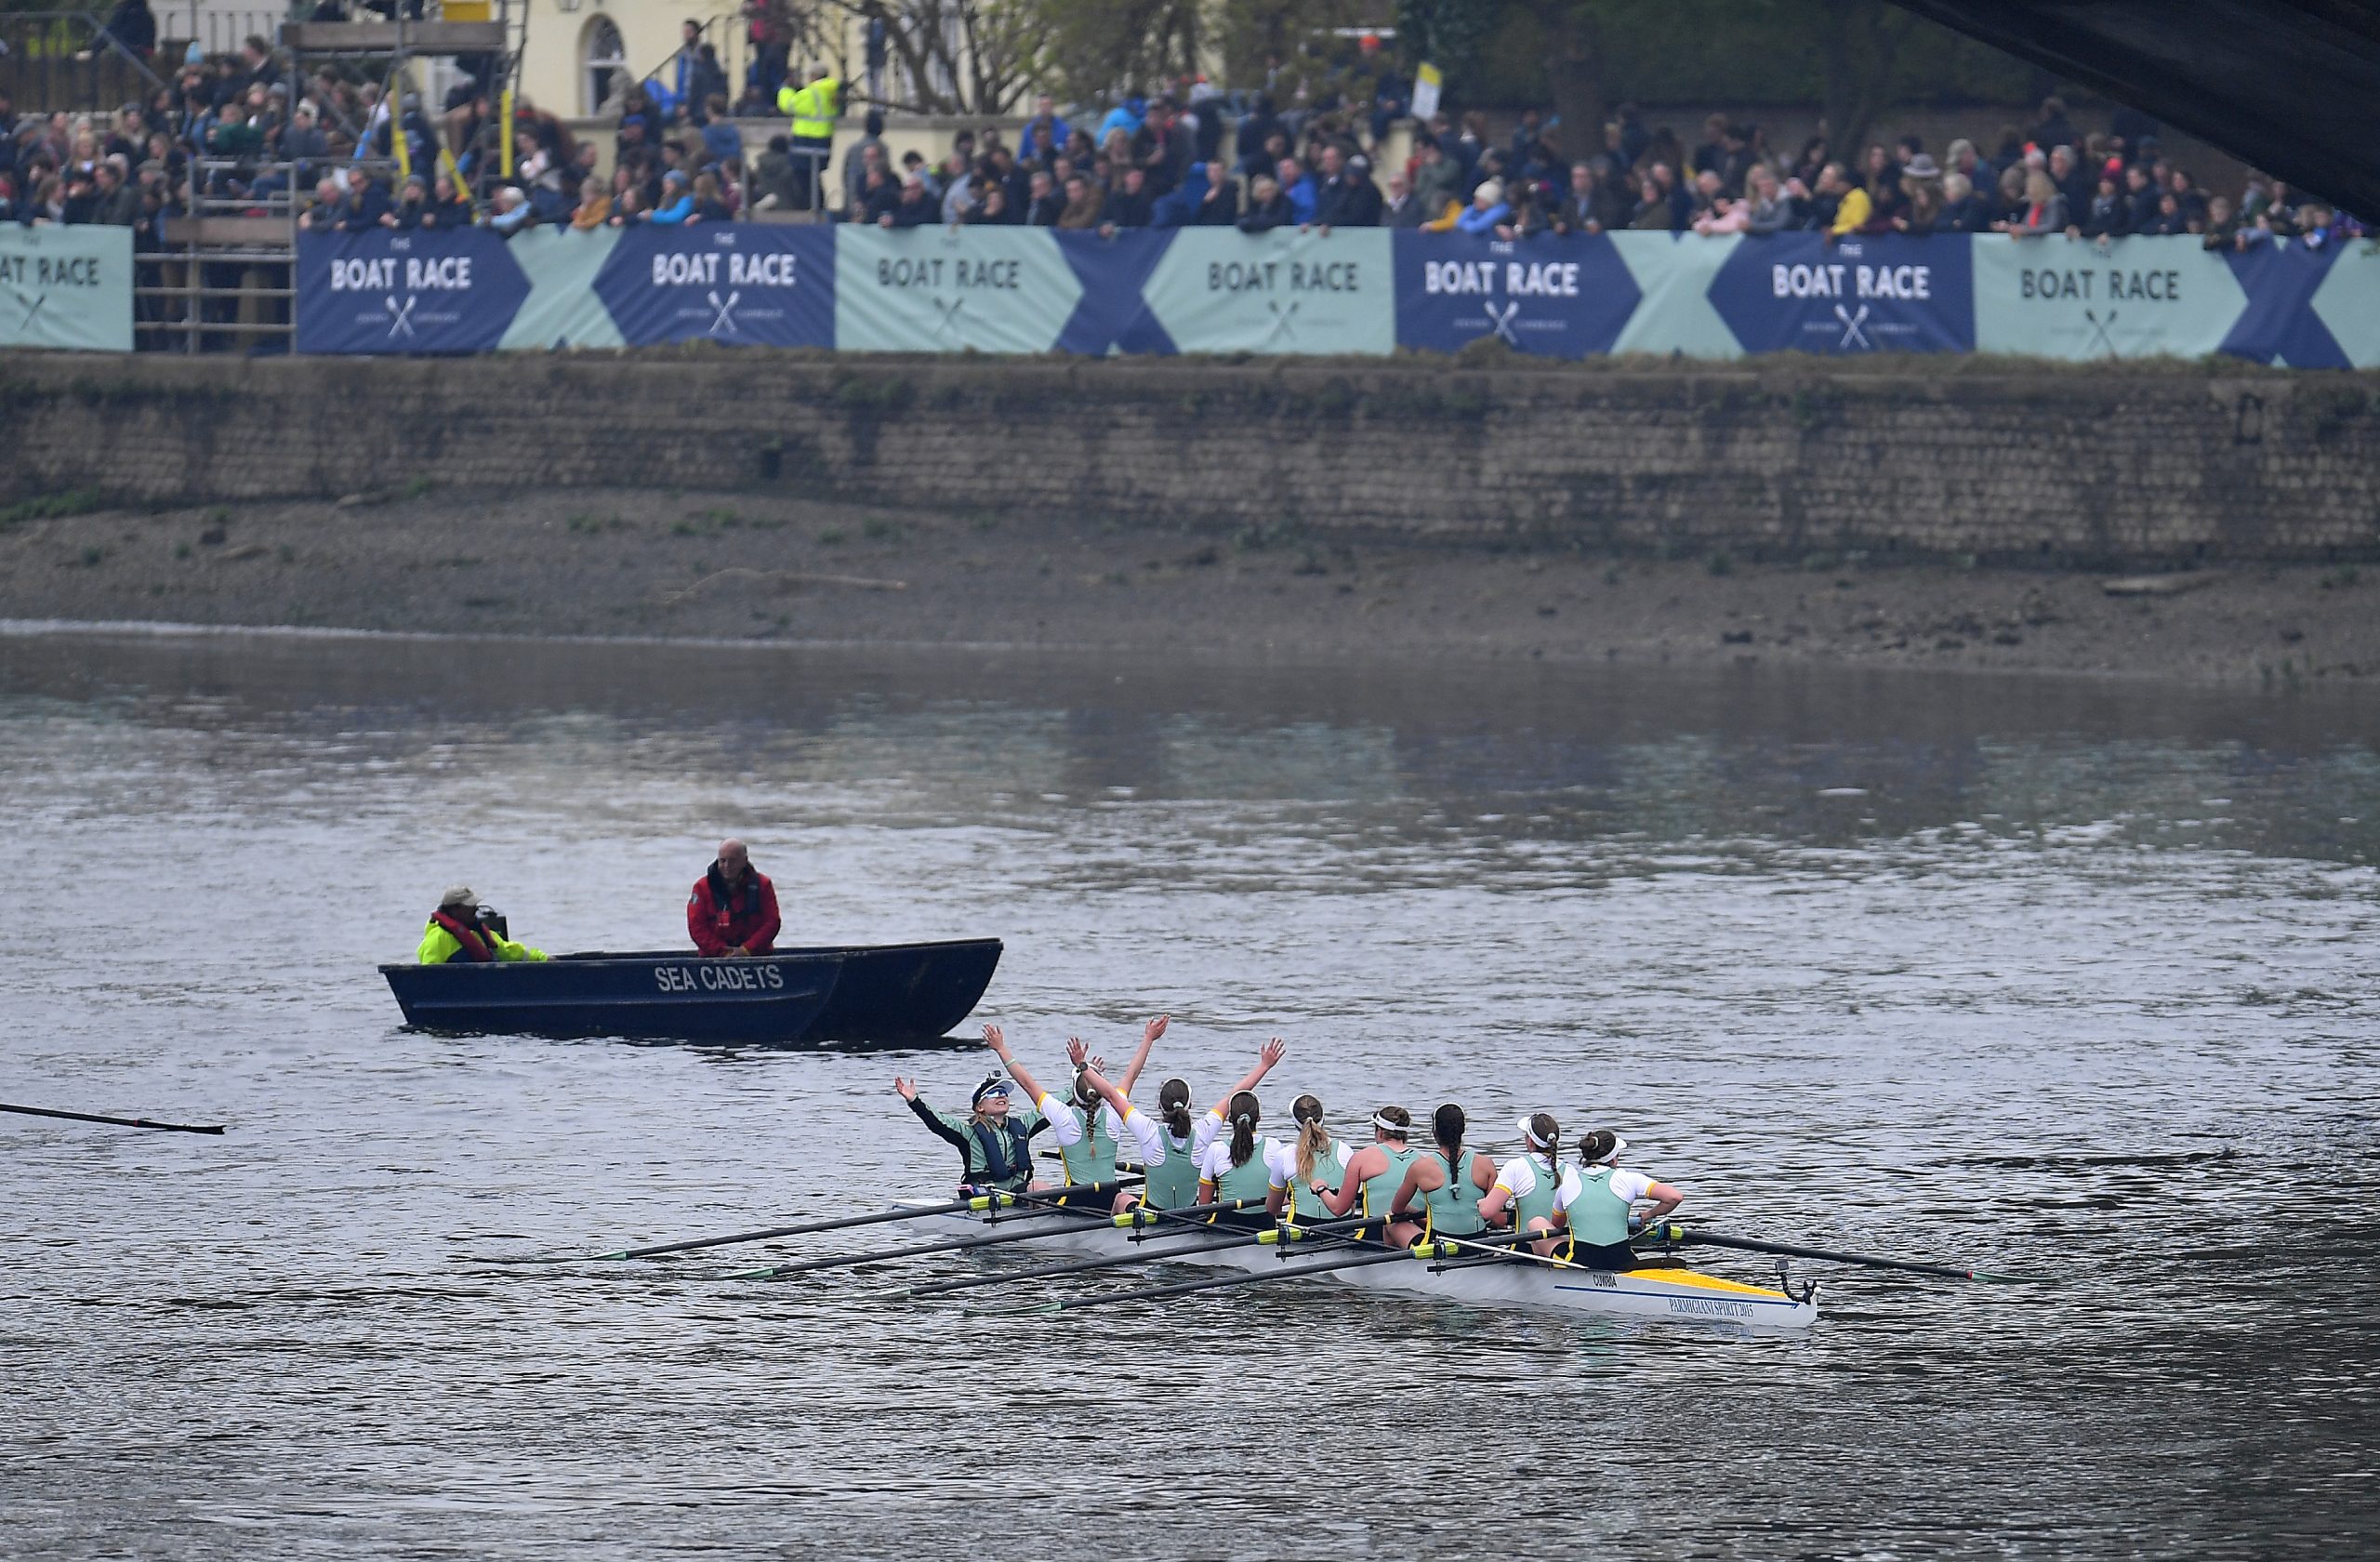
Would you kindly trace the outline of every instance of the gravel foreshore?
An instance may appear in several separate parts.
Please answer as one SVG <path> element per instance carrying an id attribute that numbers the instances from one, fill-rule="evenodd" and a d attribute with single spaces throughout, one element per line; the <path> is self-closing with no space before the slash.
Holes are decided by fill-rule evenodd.
<path id="1" fill-rule="evenodd" d="M 380 631 L 880 643 L 959 643 L 1365 657 L 1382 655 L 1722 664 L 1751 661 L 1997 669 L 2290 685 L 2380 677 L 2380 566 L 2262 565 L 2119 581 L 2105 574 L 1902 565 L 1821 555 L 1772 563 L 1714 555 L 1661 560 L 1553 549 L 1523 551 L 1248 529 L 1232 535 L 1176 528 L 1148 515 L 1090 522 L 965 516 L 802 502 L 764 495 L 591 489 L 531 496 L 431 489 L 400 496 L 0 517 L 0 618 L 356 629 Z"/>

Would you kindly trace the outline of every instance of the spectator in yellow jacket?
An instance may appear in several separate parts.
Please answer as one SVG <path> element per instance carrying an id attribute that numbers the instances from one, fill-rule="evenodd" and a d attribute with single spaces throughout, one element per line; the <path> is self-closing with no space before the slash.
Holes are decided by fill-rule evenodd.
<path id="1" fill-rule="evenodd" d="M 416 954 L 419 964 L 443 964 L 458 958 L 467 963 L 530 960 L 542 962 L 549 958 L 544 952 L 509 939 L 503 919 L 480 905 L 472 889 L 460 885 L 449 888 L 430 919 Z"/>

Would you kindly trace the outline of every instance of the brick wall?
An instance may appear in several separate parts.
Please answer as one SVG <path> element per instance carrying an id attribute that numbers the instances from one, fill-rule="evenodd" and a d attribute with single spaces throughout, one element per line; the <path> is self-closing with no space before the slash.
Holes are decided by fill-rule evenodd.
<path id="1" fill-rule="evenodd" d="M 2090 565 L 2380 557 L 2380 376 L 2187 368 L 2003 366 L 1984 360 L 1865 361 L 1845 367 L 1785 358 L 1739 366 L 1490 364 L 1442 359 L 1286 362 L 886 359 L 699 350 L 680 354 L 494 356 L 462 361 L 104 359 L 18 353 L 0 361 L 0 406 L 13 459 L 0 475 L 0 502 L 89 486 L 128 501 L 209 501 L 398 489 L 421 475 L 498 504 L 505 490 L 552 486 L 760 487 L 868 503 L 1240 526 L 1339 529 L 1474 541 L 1786 558 L 1821 552 Z"/>

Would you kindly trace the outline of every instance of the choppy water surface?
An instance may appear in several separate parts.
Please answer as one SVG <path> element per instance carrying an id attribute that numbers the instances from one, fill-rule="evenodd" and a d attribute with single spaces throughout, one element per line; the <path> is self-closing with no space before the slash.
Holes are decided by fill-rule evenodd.
<path id="1" fill-rule="evenodd" d="M 1401 1555 L 1621 1547 L 1630 1555 L 2271 1555 L 2367 1536 L 2380 1472 L 2374 1065 L 2380 709 L 2080 683 L 1398 667 L 1355 670 L 919 655 L 20 634 L 0 639 L 2 1096 L 231 1123 L 220 1141 L 0 1119 L 0 1520 L 8 1555 L 644 1555 L 687 1548 L 798 1555 Z M 1157 1063 L 1215 1090 L 1276 1030 L 1292 1045 L 1267 1105 L 1314 1088 L 1350 1132 L 1379 1100 L 1461 1100 L 1484 1126 L 1540 1105 L 1620 1129 L 1713 1227 L 2021 1269 L 2059 1283 L 1984 1291 L 1832 1271 L 1807 1337 L 1737 1339 L 1277 1287 L 1063 1318 L 992 1319 L 869 1301 L 892 1268 L 774 1285 L 719 1281 L 719 1264 L 498 1271 L 465 1255 L 733 1229 L 938 1187 L 947 1161 L 889 1092 L 896 1067 L 953 1102 L 981 1075 L 978 1055 L 806 1055 L 407 1035 L 372 963 L 406 954 L 440 886 L 465 879 L 548 949 L 674 944 L 686 887 L 729 829 L 777 880 L 793 938 L 852 942 L 997 933 L 1009 952 L 985 1007 L 1053 1075 L 1069 1030 L 1122 1055 L 1142 1015 L 1177 1016 Z"/>

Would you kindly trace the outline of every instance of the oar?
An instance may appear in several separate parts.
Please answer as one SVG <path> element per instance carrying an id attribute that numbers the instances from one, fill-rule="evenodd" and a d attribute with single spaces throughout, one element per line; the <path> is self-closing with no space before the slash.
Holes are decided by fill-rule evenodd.
<path id="1" fill-rule="evenodd" d="M 488 1264 L 545 1264 L 630 1260 L 787 1237 L 810 1235 L 873 1224 L 965 1211 L 982 1212 L 1018 1206 L 1029 1197 L 1022 1193 L 996 1193 L 973 1196 L 942 1204 L 912 1207 L 707 1238 L 685 1239 L 602 1253 L 483 1257 L 466 1261 Z M 1058 1187 L 1031 1197 L 1054 1197 L 1071 1190 Z"/>
<path id="2" fill-rule="evenodd" d="M 722 1277 L 747 1280 L 771 1279 L 906 1257 L 963 1251 L 1024 1242 L 1129 1220 L 1104 1210 L 1090 1207 L 1076 1209 L 1044 1204 L 1034 1212 L 1038 1215 L 1078 1217 L 1078 1224 L 1037 1225 L 1033 1229 L 941 1240 L 799 1262 L 737 1273 Z M 1090 1195 L 1112 1194 L 1117 1188 L 1114 1183 L 1078 1185 L 1067 1192 Z"/>
<path id="3" fill-rule="evenodd" d="M 1005 1316 L 1060 1313 L 1135 1301 L 1143 1301 L 1339 1271 L 1400 1261 L 1424 1261 L 1455 1256 L 1451 1245 L 1427 1239 L 1413 1246 L 1368 1251 L 1356 1256 L 1318 1264 L 1117 1291 L 1066 1297 L 1029 1306 L 994 1310 Z"/>
<path id="4" fill-rule="evenodd" d="M 980 1288 L 1157 1263 L 1199 1253 L 1262 1245 L 1277 1245 L 1318 1234 L 1359 1238 L 1364 1219 L 1358 1216 L 1338 1221 L 1302 1225 L 1273 1225 L 1203 1243 L 1139 1250 L 1129 1253 L 983 1276 L 972 1276 L 882 1291 L 871 1300 L 887 1301 L 919 1299 Z M 1147 1242 L 1191 1236 L 1214 1229 L 1209 1221 L 1191 1221 L 1141 1240 Z M 1190 1211 L 1155 1211 L 1160 1218 Z M 1116 1224 L 1122 1228 L 1130 1216 L 1117 1216 Z M 1227 1210 L 1237 1205 L 1202 1207 Z M 1248 1205 L 1263 1201 L 1253 1199 L 1239 1201 Z"/>
<path id="5" fill-rule="evenodd" d="M 164 1122 L 137 1118 L 125 1118 L 17 1105 L 0 1104 L 0 1112 L 117 1126 L 202 1134 L 221 1135 L 227 1131 L 221 1125 L 196 1125 Z"/>
<path id="6" fill-rule="evenodd" d="M 2027 1283 L 2024 1277 L 1952 1265 L 1896 1259 L 1807 1247 L 1702 1232 L 1677 1225 L 1661 1225 L 1644 1235 L 1658 1235 L 1670 1245 L 1701 1245 L 1983 1282 Z"/>

